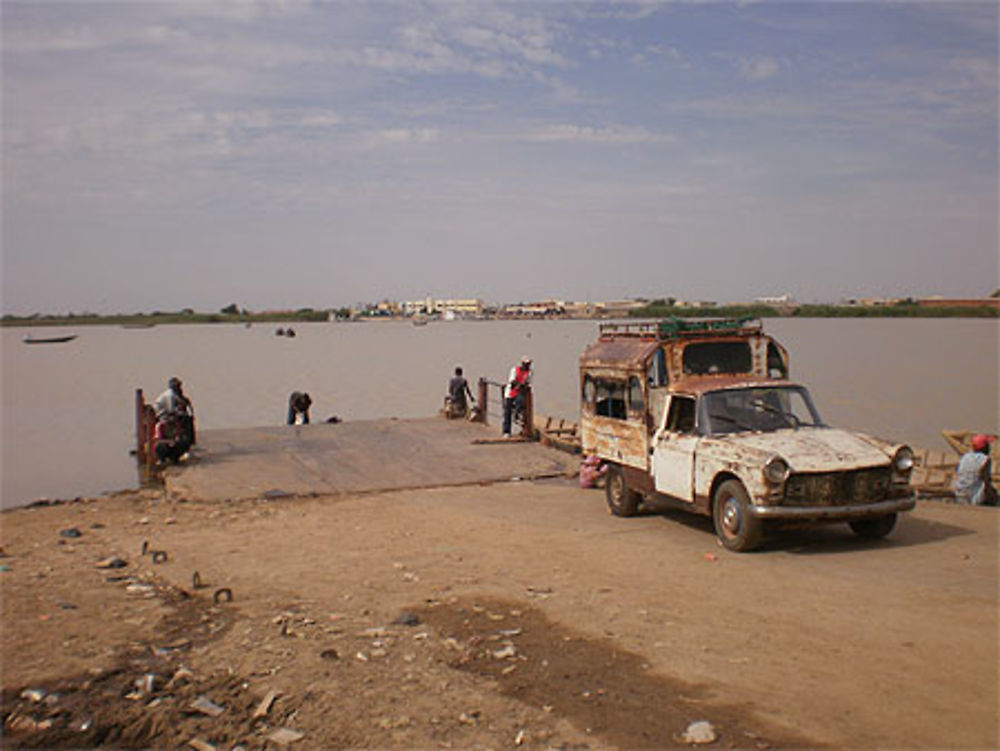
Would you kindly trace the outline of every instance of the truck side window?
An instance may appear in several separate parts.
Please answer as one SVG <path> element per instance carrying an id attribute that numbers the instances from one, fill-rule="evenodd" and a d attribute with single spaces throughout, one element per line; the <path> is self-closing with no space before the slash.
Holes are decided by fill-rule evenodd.
<path id="1" fill-rule="evenodd" d="M 774 378 L 788 378 L 788 372 L 787 363 L 780 350 L 773 341 L 768 343 L 767 350 L 767 364 L 768 376 Z"/>
<path id="2" fill-rule="evenodd" d="M 596 415 L 624 420 L 626 416 L 625 384 L 623 381 L 605 380 L 596 380 Z"/>
<path id="3" fill-rule="evenodd" d="M 668 381 L 666 370 L 666 365 L 663 347 L 659 347 L 649 361 L 647 367 L 647 382 L 649 386 L 655 388 L 667 385 Z"/>
<path id="4" fill-rule="evenodd" d="M 643 418 L 645 409 L 642 384 L 639 377 L 635 376 L 630 376 L 628 383 L 628 409 L 631 416 Z"/>
<path id="5" fill-rule="evenodd" d="M 596 385 L 594 379 L 589 375 L 584 376 L 582 391 L 582 405 L 586 413 L 593 414 L 595 408 L 596 394 Z"/>
<path id="6" fill-rule="evenodd" d="M 695 400 L 686 396 L 672 395 L 666 426 L 668 431 L 676 433 L 690 433 L 694 431 L 695 423 Z"/>

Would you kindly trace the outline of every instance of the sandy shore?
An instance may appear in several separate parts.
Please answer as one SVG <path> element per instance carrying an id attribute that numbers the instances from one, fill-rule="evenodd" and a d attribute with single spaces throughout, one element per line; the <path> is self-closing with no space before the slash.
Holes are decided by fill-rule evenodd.
<path id="1" fill-rule="evenodd" d="M 841 526 L 781 536 L 753 555 L 732 555 L 718 547 L 707 521 L 678 513 L 619 520 L 606 514 L 602 495 L 561 480 L 321 498 L 215 503 L 186 502 L 150 490 L 0 515 L 4 747 L 311 748 L 662 748 L 682 745 L 691 722 L 708 721 L 716 737 L 707 747 L 772 748 L 800 747 L 996 748 L 998 695 L 997 518 L 995 510 L 923 502 L 886 541 L 865 544 Z M 126 565 L 106 569 L 114 555 Z"/>

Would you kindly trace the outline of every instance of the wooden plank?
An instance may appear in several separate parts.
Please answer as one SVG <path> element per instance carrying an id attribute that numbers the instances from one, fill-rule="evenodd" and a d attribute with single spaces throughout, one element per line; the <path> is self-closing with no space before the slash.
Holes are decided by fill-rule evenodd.
<path id="1" fill-rule="evenodd" d="M 973 434 L 971 431 L 941 430 L 942 435 L 945 440 L 957 454 L 962 455 L 972 448 L 969 442 Z"/>

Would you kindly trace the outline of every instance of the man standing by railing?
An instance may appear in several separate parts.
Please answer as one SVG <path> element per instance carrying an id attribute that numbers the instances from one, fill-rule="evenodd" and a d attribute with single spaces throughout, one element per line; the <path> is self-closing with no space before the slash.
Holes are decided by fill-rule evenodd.
<path id="1" fill-rule="evenodd" d="M 510 372 L 504 392 L 503 431 L 504 438 L 510 438 L 513 413 L 523 414 L 526 393 L 531 389 L 531 366 L 532 362 L 529 357 L 523 356 L 519 365 L 513 367 Z"/>

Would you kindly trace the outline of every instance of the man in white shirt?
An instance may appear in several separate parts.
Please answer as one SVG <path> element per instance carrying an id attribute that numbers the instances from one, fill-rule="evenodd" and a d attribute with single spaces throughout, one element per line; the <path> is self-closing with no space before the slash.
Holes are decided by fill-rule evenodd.
<path id="1" fill-rule="evenodd" d="M 157 399 L 154 405 L 158 419 L 162 417 L 166 414 L 171 412 L 186 413 L 190 406 L 190 402 L 187 397 L 183 394 L 182 383 L 179 378 L 173 377 L 168 380 L 168 389 L 161 394 Z"/>

